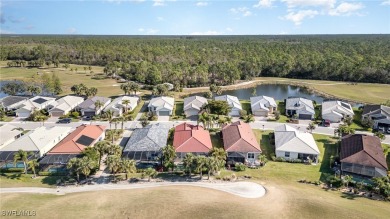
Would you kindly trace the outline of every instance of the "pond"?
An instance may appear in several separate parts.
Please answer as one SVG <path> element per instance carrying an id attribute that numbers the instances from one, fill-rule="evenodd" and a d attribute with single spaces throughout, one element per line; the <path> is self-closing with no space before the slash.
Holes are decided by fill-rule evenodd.
<path id="1" fill-rule="evenodd" d="M 262 84 L 256 86 L 256 95 L 259 96 L 263 95 L 272 97 L 276 100 L 283 100 L 289 97 L 301 97 L 312 100 L 316 101 L 318 103 L 322 103 L 325 97 L 320 96 L 309 91 L 305 88 L 297 86 L 292 85 L 280 84 Z M 252 96 L 252 92 L 253 88 L 244 88 L 240 89 L 223 91 L 221 95 L 229 95 L 236 96 L 240 99 L 247 99 L 249 100 Z"/>

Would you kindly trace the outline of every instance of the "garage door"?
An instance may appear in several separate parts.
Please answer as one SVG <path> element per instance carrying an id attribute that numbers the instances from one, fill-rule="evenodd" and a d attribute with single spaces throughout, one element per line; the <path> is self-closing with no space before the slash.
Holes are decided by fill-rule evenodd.
<path id="1" fill-rule="evenodd" d="M 17 113 L 17 116 L 20 117 L 26 118 L 30 116 L 30 113 L 24 112 L 20 112 L 22 113 Z"/>
<path id="2" fill-rule="evenodd" d="M 159 111 L 159 116 L 169 116 L 169 111 Z"/>
<path id="3" fill-rule="evenodd" d="M 63 115 L 63 113 L 61 112 L 52 112 L 49 114 L 53 117 L 59 117 Z"/>
<path id="4" fill-rule="evenodd" d="M 84 112 L 84 116 L 95 116 L 95 112 Z"/>
<path id="5" fill-rule="evenodd" d="M 307 120 L 311 120 L 312 116 L 308 114 L 299 114 L 299 119 Z"/>
<path id="6" fill-rule="evenodd" d="M 254 114 L 256 116 L 265 116 L 263 117 L 268 116 L 268 112 L 266 111 L 255 111 Z"/>

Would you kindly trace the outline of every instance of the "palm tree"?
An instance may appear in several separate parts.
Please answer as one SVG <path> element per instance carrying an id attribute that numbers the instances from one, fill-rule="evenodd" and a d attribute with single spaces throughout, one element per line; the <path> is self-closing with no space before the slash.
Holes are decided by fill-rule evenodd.
<path id="1" fill-rule="evenodd" d="M 162 150 L 163 158 L 162 156 L 163 162 L 164 167 L 168 169 L 168 171 L 170 167 L 171 168 L 173 172 L 174 166 L 174 161 L 176 157 L 176 155 L 175 148 L 171 145 L 166 145 Z"/>
<path id="2" fill-rule="evenodd" d="M 307 130 L 311 132 L 312 134 L 312 132 L 316 127 L 314 123 L 312 122 L 310 122 L 307 128 Z"/>
<path id="3" fill-rule="evenodd" d="M 268 161 L 267 157 L 265 156 L 267 155 L 261 154 L 258 156 L 259 161 L 261 165 L 261 166 L 265 166 L 265 165 Z"/>
<path id="4" fill-rule="evenodd" d="M 120 90 L 121 88 L 124 92 L 126 96 L 129 92 L 130 90 L 130 88 L 128 84 L 127 84 L 121 84 L 120 86 Z"/>
<path id="5" fill-rule="evenodd" d="M 247 115 L 244 117 L 244 122 L 246 123 L 250 123 L 255 121 L 254 116 L 251 114 Z"/>
<path id="6" fill-rule="evenodd" d="M 24 165 L 24 169 L 25 169 L 24 173 L 27 174 L 27 168 L 28 158 L 30 154 L 29 152 L 24 151 L 20 149 L 19 151 L 15 153 L 13 158 L 14 162 L 14 166 L 16 166 L 17 161 L 22 161 Z"/>
<path id="7" fill-rule="evenodd" d="M 184 158 L 183 160 L 183 164 L 186 170 L 188 170 L 189 175 L 191 178 L 191 174 L 192 170 L 195 157 L 194 156 L 192 153 L 187 153 Z"/>
<path id="8" fill-rule="evenodd" d="M 227 124 L 233 123 L 232 122 L 232 117 L 231 116 L 227 116 L 225 117 Z"/>
<path id="9" fill-rule="evenodd" d="M 33 172 L 34 176 L 35 179 L 36 177 L 36 167 L 40 166 L 39 165 L 38 161 L 36 160 L 38 159 L 34 159 L 29 161 L 28 160 L 28 164 L 29 170 L 30 168 Z"/>
<path id="10" fill-rule="evenodd" d="M 99 169 L 100 169 L 101 160 L 104 154 L 107 153 L 109 147 L 111 147 L 111 143 L 107 141 L 103 140 L 105 141 L 100 141 L 96 143 L 94 147 L 99 153 L 99 163 L 98 161 Z"/>
<path id="11" fill-rule="evenodd" d="M 350 182 L 352 181 L 353 177 L 349 175 L 347 175 L 343 177 L 343 180 L 346 185 L 346 187 L 348 187 Z"/>
<path id="12" fill-rule="evenodd" d="M 123 131 L 124 127 L 124 123 L 126 120 L 127 119 L 123 116 L 119 116 L 118 118 L 117 116 L 117 121 L 121 123 L 121 128 Z"/>
<path id="13" fill-rule="evenodd" d="M 96 165 L 95 161 L 86 156 L 85 156 L 80 159 L 80 171 L 85 177 L 85 179 L 87 179 L 91 172 L 91 171 Z"/>
<path id="14" fill-rule="evenodd" d="M 198 156 L 195 158 L 196 170 L 196 171 L 200 173 L 200 179 L 202 179 L 203 175 L 203 169 L 206 164 L 206 157 L 202 156 Z"/>
<path id="15" fill-rule="evenodd" d="M 109 155 L 106 160 L 106 164 L 109 170 L 114 174 L 114 178 L 116 178 L 116 173 L 120 170 L 121 166 L 121 161 L 120 156 L 116 155 Z"/>
<path id="16" fill-rule="evenodd" d="M 208 171 L 208 181 L 210 178 L 210 174 L 212 173 L 216 173 L 214 172 L 218 171 L 219 167 L 219 162 L 217 158 L 213 157 L 207 157 L 205 161 L 205 165 Z"/>
<path id="17" fill-rule="evenodd" d="M 214 147 L 210 150 L 209 155 L 210 156 L 215 157 L 217 159 L 221 161 L 220 164 L 220 170 L 225 165 L 227 157 L 227 153 L 226 152 L 223 148 L 218 148 Z"/>
<path id="18" fill-rule="evenodd" d="M 128 178 L 128 174 L 133 173 L 137 172 L 136 171 L 136 162 L 133 160 L 126 159 L 122 159 L 122 170 L 124 170 L 126 174 L 126 181 Z"/>
<path id="19" fill-rule="evenodd" d="M 207 118 L 206 120 L 207 113 L 205 112 L 201 113 L 203 114 L 199 114 L 198 119 L 198 126 L 199 124 L 199 123 L 203 123 L 204 128 L 207 129 Z"/>
<path id="20" fill-rule="evenodd" d="M 110 145 L 107 149 L 107 154 L 111 155 L 115 155 L 120 156 L 122 153 L 122 147 L 118 145 L 116 145 L 110 144 Z"/>
<path id="21" fill-rule="evenodd" d="M 77 177 L 77 181 L 80 182 L 80 175 L 82 167 L 81 159 L 75 157 L 75 158 L 70 159 L 67 165 L 67 169 L 69 169 L 73 171 L 76 175 Z"/>
<path id="22" fill-rule="evenodd" d="M 109 110 L 105 112 L 105 115 L 108 120 L 110 125 L 110 129 L 111 129 L 111 125 L 113 121 L 114 117 L 114 112 L 111 110 Z"/>
<path id="23" fill-rule="evenodd" d="M 150 182 L 151 178 L 153 178 L 157 176 L 158 174 L 158 172 L 154 169 L 150 167 L 146 169 L 142 174 L 143 177 L 146 176 L 148 177 L 148 182 Z"/>
<path id="24" fill-rule="evenodd" d="M 104 103 L 99 100 L 98 100 L 94 103 L 95 107 L 95 112 L 97 112 L 103 107 Z"/>
<path id="25" fill-rule="evenodd" d="M 130 87 L 131 90 L 134 91 L 135 96 L 140 89 L 140 86 L 136 83 L 133 82 Z"/>
<path id="26" fill-rule="evenodd" d="M 127 113 L 128 109 L 128 105 L 130 104 L 130 100 L 126 99 L 122 101 L 122 104 L 125 105 L 125 113 Z"/>

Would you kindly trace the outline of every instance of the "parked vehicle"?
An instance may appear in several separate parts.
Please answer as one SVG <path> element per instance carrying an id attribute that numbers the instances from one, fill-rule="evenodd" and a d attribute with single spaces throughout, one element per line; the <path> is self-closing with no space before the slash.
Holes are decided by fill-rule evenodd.
<path id="1" fill-rule="evenodd" d="M 322 121 L 321 125 L 325 127 L 330 127 L 330 121 L 328 120 L 322 120 Z"/>
<path id="2" fill-rule="evenodd" d="M 71 119 L 69 118 L 66 118 L 58 120 L 57 124 L 58 123 L 70 123 L 71 121 Z"/>
<path id="3" fill-rule="evenodd" d="M 92 117 L 90 116 L 86 116 L 82 117 L 82 120 L 87 121 L 93 120 L 92 119 Z"/>
<path id="4" fill-rule="evenodd" d="M 390 127 L 387 128 L 387 133 L 390 134 Z"/>

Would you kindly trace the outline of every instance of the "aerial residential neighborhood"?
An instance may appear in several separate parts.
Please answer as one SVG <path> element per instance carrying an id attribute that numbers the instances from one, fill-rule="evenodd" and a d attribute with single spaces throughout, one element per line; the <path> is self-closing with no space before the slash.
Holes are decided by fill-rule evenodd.
<path id="1" fill-rule="evenodd" d="M 202 219 L 207 218 L 231 218 L 354 219 L 390 219 L 390 1 L 336 0 L 252 0 L 248 1 L 186 0 L 150 0 L 54 1 L 5 0 L 0 2 L 0 218 L 158 218 Z"/>

